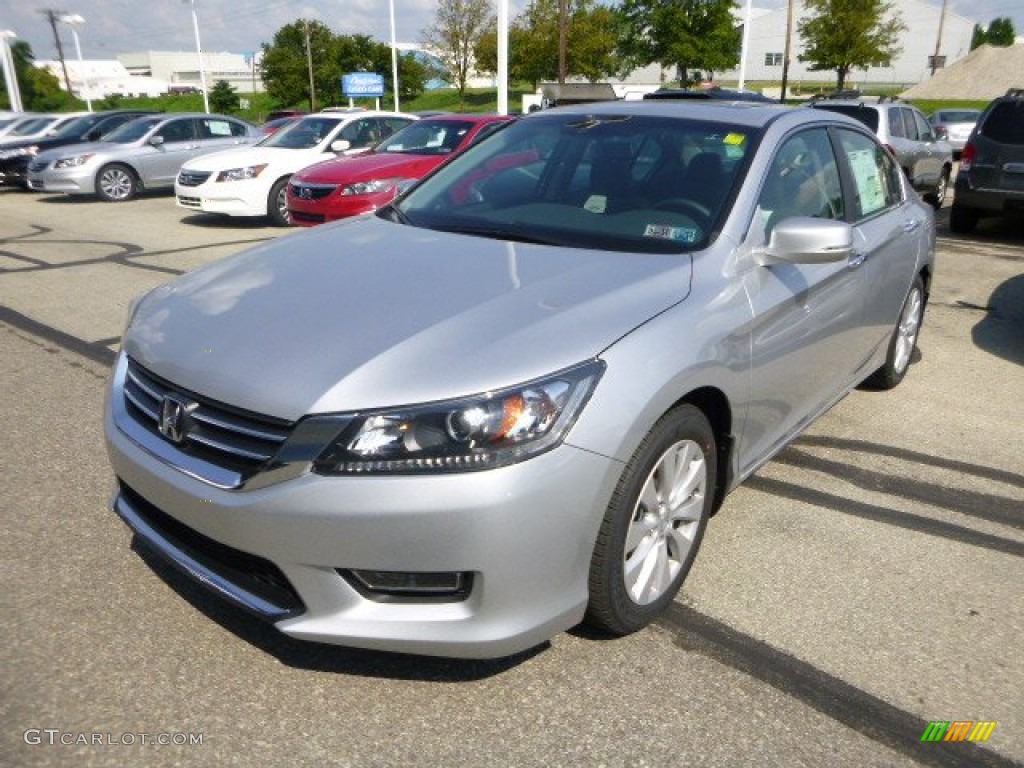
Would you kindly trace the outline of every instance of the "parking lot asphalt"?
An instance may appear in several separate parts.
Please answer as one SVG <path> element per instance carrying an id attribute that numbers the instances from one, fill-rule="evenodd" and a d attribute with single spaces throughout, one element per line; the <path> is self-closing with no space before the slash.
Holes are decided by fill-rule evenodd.
<path id="1" fill-rule="evenodd" d="M 0 764 L 14 766 L 331 765 L 352 766 L 902 766 L 1009 766 L 1024 763 L 1024 438 L 1024 224 L 984 224 L 971 239 L 948 235 L 948 208 L 940 212 L 937 271 L 917 357 L 904 383 L 889 393 L 855 391 L 737 491 L 710 523 L 701 553 L 677 602 L 657 626 L 616 641 L 576 629 L 531 652 L 492 662 L 416 658 L 296 642 L 224 605 L 132 549 L 129 531 L 106 507 L 112 481 L 102 445 L 101 412 L 105 381 L 131 297 L 184 271 L 286 232 L 250 222 L 199 216 L 176 208 L 171 197 L 159 194 L 116 205 L 0 189 L 0 430 L 3 608 Z M 988 742 L 921 743 L 922 733 L 932 721 L 996 721 Z"/>

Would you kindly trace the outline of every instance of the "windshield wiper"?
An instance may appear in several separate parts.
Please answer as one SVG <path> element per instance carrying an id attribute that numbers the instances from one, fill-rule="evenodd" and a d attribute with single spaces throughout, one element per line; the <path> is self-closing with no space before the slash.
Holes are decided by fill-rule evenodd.
<path id="1" fill-rule="evenodd" d="M 454 233 L 533 244 L 563 246 L 567 244 L 563 241 L 551 238 L 544 238 L 518 230 L 493 226 L 473 225 L 431 225 L 431 229 Z"/>

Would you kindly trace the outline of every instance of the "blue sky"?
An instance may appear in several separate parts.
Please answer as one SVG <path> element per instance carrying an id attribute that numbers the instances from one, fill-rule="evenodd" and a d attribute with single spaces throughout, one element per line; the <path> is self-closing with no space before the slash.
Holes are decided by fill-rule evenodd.
<path id="1" fill-rule="evenodd" d="M 52 30 L 39 9 L 54 8 L 83 16 L 87 22 L 79 32 L 84 58 L 114 58 L 118 52 L 146 50 L 195 50 L 189 0 L 6 0 L 0 12 L 0 29 L 10 29 L 30 44 L 38 59 L 57 58 Z M 387 0 L 195 0 L 203 49 L 244 53 L 258 49 L 261 43 L 270 41 L 275 31 L 298 18 L 317 18 L 338 33 L 367 34 L 385 42 L 390 38 Z M 948 0 L 948 10 L 984 24 L 999 16 L 1012 18 L 1019 36 L 1024 35 L 1024 0 Z M 437 0 L 394 0 L 398 42 L 418 42 L 422 30 L 432 22 Z M 71 34 L 65 27 L 61 31 L 66 55 L 75 56 Z M 781 7 L 786 0 L 754 0 L 754 7 Z M 510 0 L 513 10 L 525 4 L 525 0 Z M 942 0 L 928 0 L 939 10 Z"/>

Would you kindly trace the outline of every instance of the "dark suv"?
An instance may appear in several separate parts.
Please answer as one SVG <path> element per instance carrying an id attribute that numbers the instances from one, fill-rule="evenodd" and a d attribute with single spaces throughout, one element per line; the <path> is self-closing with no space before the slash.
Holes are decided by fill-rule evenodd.
<path id="1" fill-rule="evenodd" d="M 995 99 L 983 112 L 962 151 L 960 166 L 954 186 L 954 199 L 951 211 L 950 229 L 958 233 L 970 233 L 981 217 L 1024 217 L 1024 88 L 1009 90 L 1005 96 Z"/>
<path id="2" fill-rule="evenodd" d="M 52 133 L 40 138 L 5 144 L 0 150 L 0 185 L 10 185 L 14 184 L 27 187 L 27 168 L 32 159 L 41 152 L 63 146 L 96 140 L 124 123 L 146 114 L 153 114 L 155 110 L 131 109 L 101 111 L 84 114 L 65 123 Z"/>

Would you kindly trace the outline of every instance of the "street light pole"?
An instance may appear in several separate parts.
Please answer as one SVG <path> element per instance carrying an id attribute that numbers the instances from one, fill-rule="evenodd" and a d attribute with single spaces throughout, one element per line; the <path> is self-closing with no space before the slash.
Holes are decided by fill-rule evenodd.
<path id="1" fill-rule="evenodd" d="M 191 9 L 197 53 L 202 93 L 203 93 L 204 107 L 205 112 L 210 113 L 204 66 L 203 63 L 197 15 L 195 7 L 195 0 L 190 0 Z"/>
<path id="2" fill-rule="evenodd" d="M 389 0 L 390 26 L 391 48 L 391 56 L 393 83 L 393 93 L 394 111 L 399 111 L 399 91 L 398 62 L 395 26 L 394 5 L 394 0 Z"/>
<path id="3" fill-rule="evenodd" d="M 83 85 L 82 92 L 85 101 L 89 112 L 93 112 L 89 91 L 90 87 L 83 60 L 79 38 L 76 27 L 84 23 L 84 18 L 78 14 L 67 14 L 60 17 L 60 21 L 69 25 L 71 29 L 74 41 Z"/>
<path id="4" fill-rule="evenodd" d="M 0 61 L 2 65 L 6 87 L 10 104 L 12 110 L 18 112 L 24 111 L 16 75 L 16 70 L 8 40 L 18 37 L 12 30 L 0 30 Z"/>

